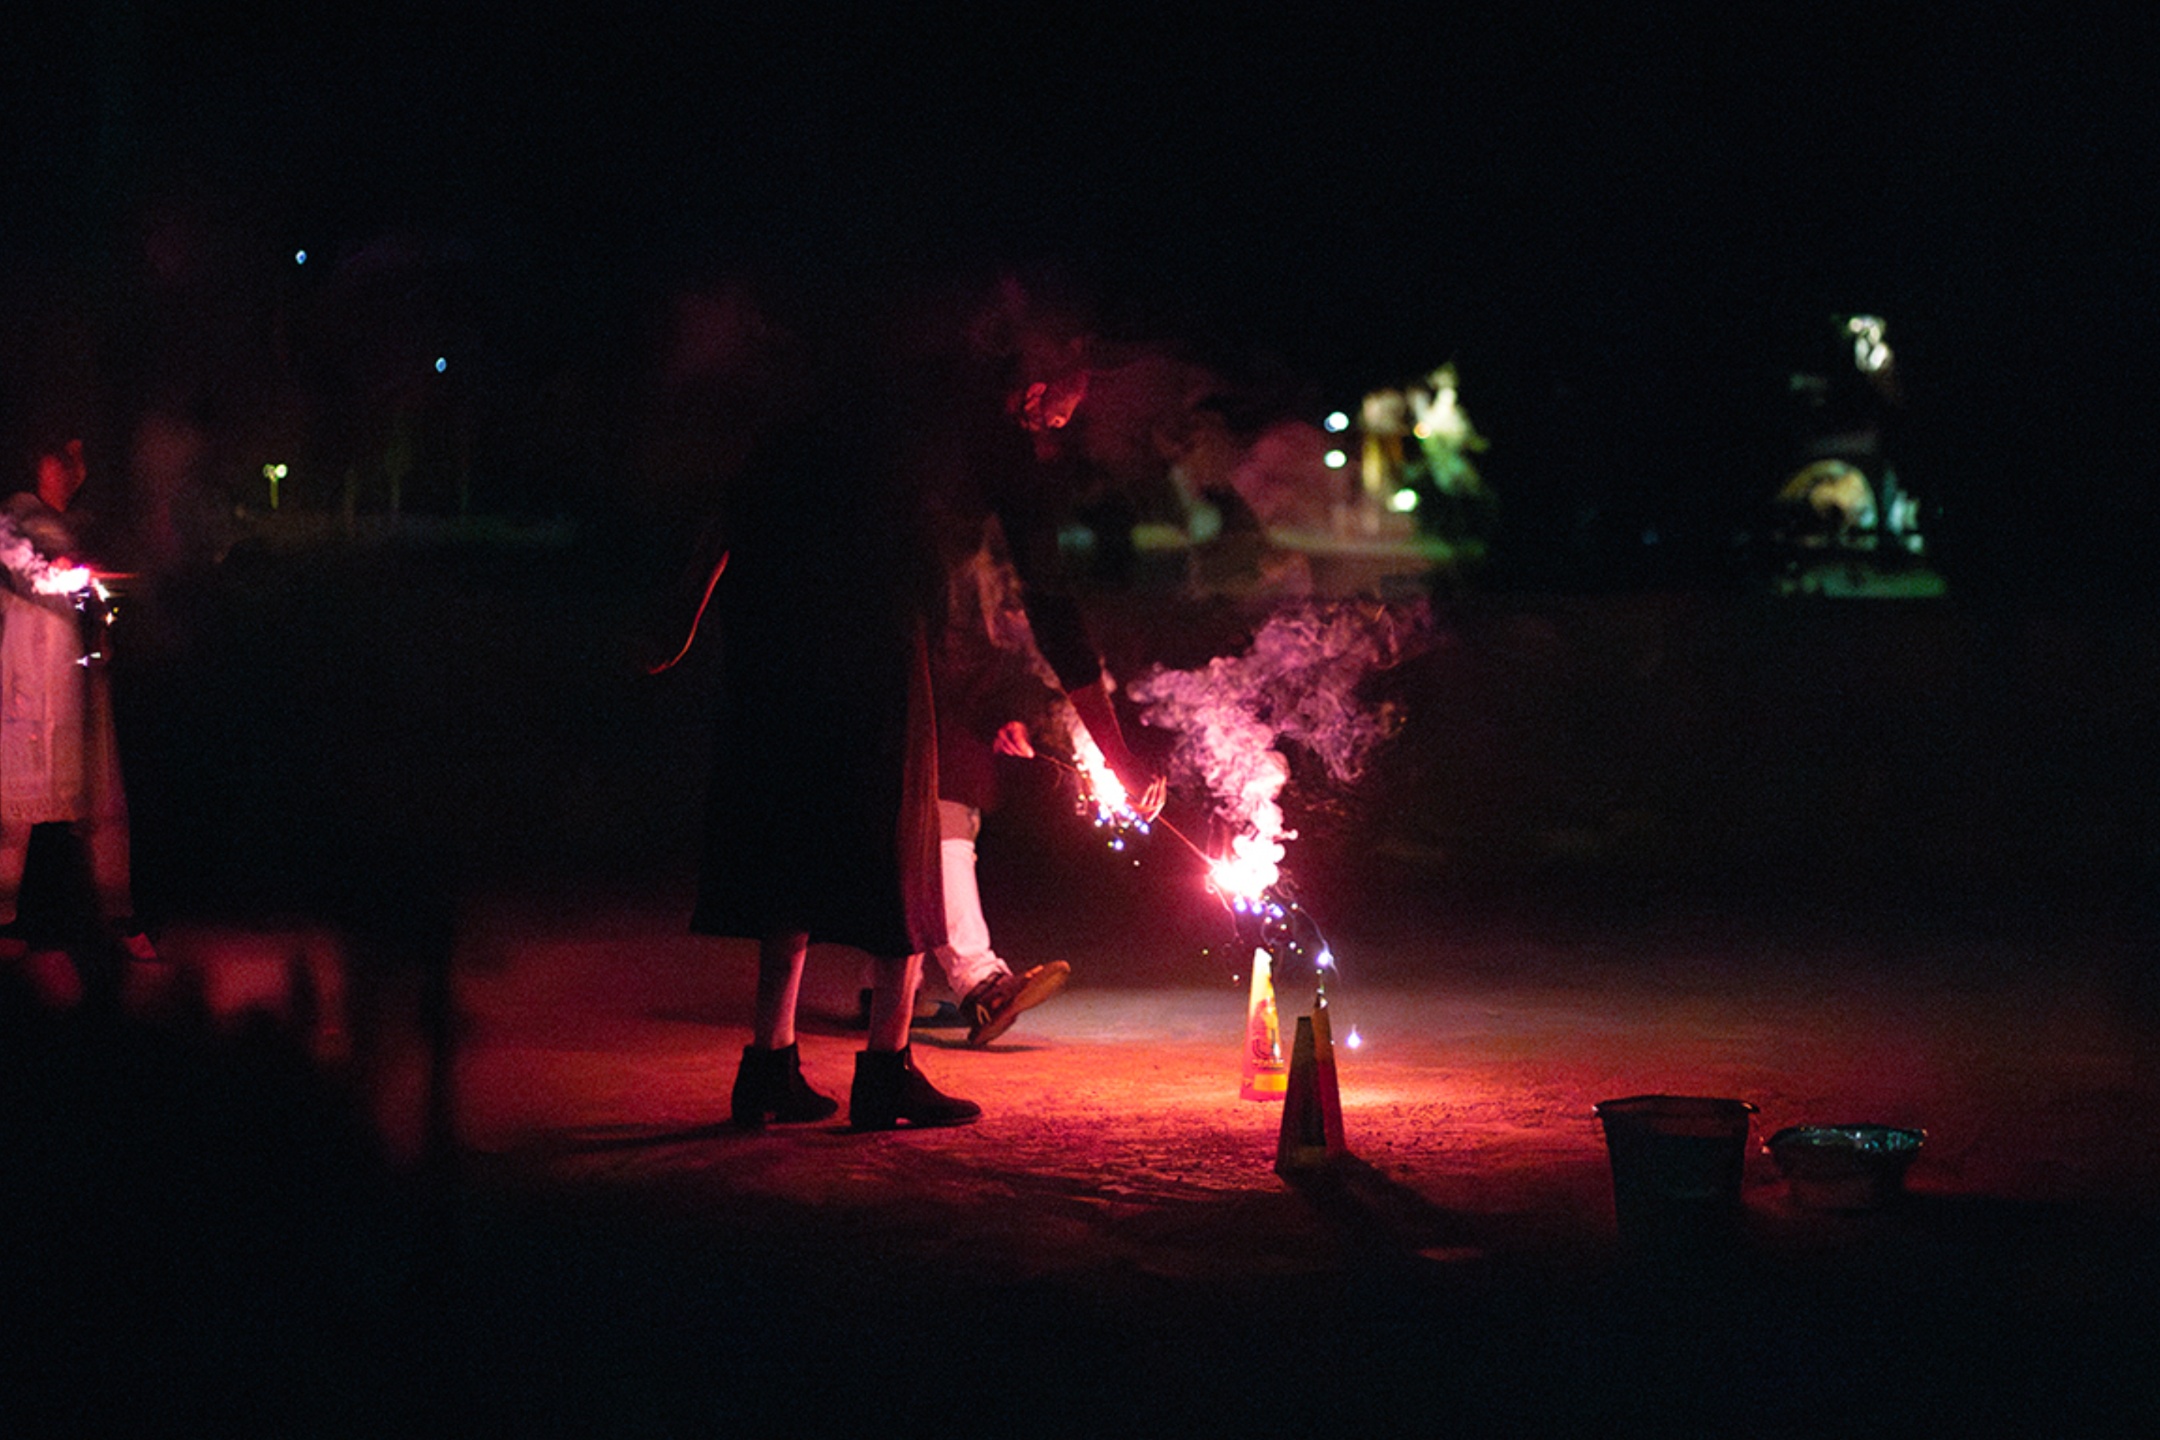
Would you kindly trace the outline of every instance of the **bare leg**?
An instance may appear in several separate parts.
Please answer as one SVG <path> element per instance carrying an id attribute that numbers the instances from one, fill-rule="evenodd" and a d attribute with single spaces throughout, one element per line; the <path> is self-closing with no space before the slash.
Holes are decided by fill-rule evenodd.
<path id="1" fill-rule="evenodd" d="M 731 1120 L 740 1129 L 761 1130 L 769 1123 L 806 1123 L 825 1119 L 837 1111 L 839 1103 L 814 1091 L 803 1078 L 796 1049 L 794 1021 L 809 936 L 800 931 L 776 931 L 760 942 L 752 1044 L 745 1048 L 730 1097 Z"/>
<path id="2" fill-rule="evenodd" d="M 903 1122 L 912 1127 L 963 1124 L 980 1117 L 980 1105 L 942 1093 L 914 1067 L 907 1042 L 914 989 L 920 975 L 922 957 L 918 954 L 896 959 L 879 958 L 874 961 L 875 987 L 866 1049 L 858 1053 L 849 1103 L 849 1124 L 855 1130 L 891 1130 Z"/>
<path id="3" fill-rule="evenodd" d="M 132 923 L 134 917 L 130 862 L 131 838 L 128 820 L 123 816 L 92 817 L 77 823 L 77 831 L 90 858 L 101 921 Z"/>
<path id="4" fill-rule="evenodd" d="M 758 978 L 753 1025 L 753 1042 L 759 1049 L 780 1050 L 795 1043 L 795 1014 L 809 938 L 806 932 L 777 932 L 760 941 Z"/>
<path id="5" fill-rule="evenodd" d="M 896 1052 L 908 1047 L 915 991 L 920 979 L 922 957 L 919 953 L 899 958 L 875 957 L 872 962 L 873 995 L 866 1049 L 873 1051 Z"/>

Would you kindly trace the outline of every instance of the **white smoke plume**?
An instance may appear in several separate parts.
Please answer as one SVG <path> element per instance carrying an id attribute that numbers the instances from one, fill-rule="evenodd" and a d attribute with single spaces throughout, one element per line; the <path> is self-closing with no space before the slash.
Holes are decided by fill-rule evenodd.
<path id="1" fill-rule="evenodd" d="M 1374 749 L 1392 733 L 1390 717 L 1360 694 L 1367 678 L 1406 659 L 1431 631 L 1428 607 L 1342 602 L 1310 604 L 1279 612 L 1263 625 L 1244 655 L 1218 658 L 1198 670 L 1153 670 L 1128 686 L 1145 724 L 1177 732 L 1173 761 L 1180 781 L 1196 780 L 1208 787 L 1217 816 L 1230 830 L 1233 867 L 1218 869 L 1218 882 L 1251 896 L 1273 883 L 1289 831 L 1280 800 L 1292 770 L 1280 742 L 1292 741 L 1319 759 L 1331 781 L 1345 785 L 1359 778 Z"/>
<path id="2" fill-rule="evenodd" d="M 91 587 L 93 576 L 86 566 L 56 564 L 38 551 L 34 543 L 18 529 L 8 517 L 0 515 L 0 567 L 19 578 L 33 593 L 44 595 L 69 595 L 83 592 Z"/>

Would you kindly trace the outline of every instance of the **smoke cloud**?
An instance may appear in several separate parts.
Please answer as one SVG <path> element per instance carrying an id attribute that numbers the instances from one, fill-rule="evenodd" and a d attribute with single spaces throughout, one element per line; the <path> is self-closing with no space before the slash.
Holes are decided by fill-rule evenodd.
<path id="1" fill-rule="evenodd" d="M 1155 669 L 1127 686 L 1146 724 L 1177 733 L 1172 759 L 1176 780 L 1205 783 L 1218 816 L 1232 831 L 1234 852 L 1264 868 L 1267 884 L 1289 838 L 1280 801 L 1292 771 L 1280 742 L 1291 741 L 1319 759 L 1331 781 L 1346 785 L 1360 778 L 1373 752 L 1392 733 L 1391 717 L 1360 694 L 1367 678 L 1413 655 L 1432 631 L 1428 606 L 1351 601 L 1307 604 L 1274 613 L 1240 657 L 1219 657 L 1196 670 Z"/>

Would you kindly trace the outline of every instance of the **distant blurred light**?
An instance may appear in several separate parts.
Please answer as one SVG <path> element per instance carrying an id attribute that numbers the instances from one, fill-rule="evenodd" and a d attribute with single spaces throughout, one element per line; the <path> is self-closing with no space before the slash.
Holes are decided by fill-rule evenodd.
<path id="1" fill-rule="evenodd" d="M 1885 340 L 1886 324 L 1881 317 L 1868 315 L 1849 316 L 1846 325 L 1847 330 L 1854 340 L 1855 365 L 1864 373 L 1873 374 L 1885 369 L 1891 361 L 1892 353 Z"/>
<path id="2" fill-rule="evenodd" d="M 296 251 L 294 259 L 296 265 L 303 265 L 307 263 L 308 257 L 308 253 L 304 248 Z"/>
<path id="3" fill-rule="evenodd" d="M 1340 469 L 1345 467 L 1347 463 L 1347 456 L 1344 451 L 1337 449 L 1331 449 L 1325 453 L 1323 458 L 1326 466 L 1331 469 Z"/>
<path id="4" fill-rule="evenodd" d="M 1406 487 L 1394 492 L 1389 501 L 1389 508 L 1396 513 L 1407 513 L 1415 510 L 1419 504 L 1419 495 L 1414 489 Z"/>
<path id="5" fill-rule="evenodd" d="M 445 373 L 447 369 L 447 361 L 446 357 L 437 357 L 434 363 L 434 369 L 438 374 Z"/>
<path id="6" fill-rule="evenodd" d="M 1326 430 L 1330 433 L 1343 433 L 1349 426 L 1349 418 L 1346 413 L 1339 410 L 1330 413 L 1325 419 L 1324 424 Z"/>
<path id="7" fill-rule="evenodd" d="M 1191 543 L 1204 544 L 1220 536 L 1223 526 L 1222 514 L 1219 508 L 1204 501 L 1195 502 L 1188 519 L 1187 532 Z"/>

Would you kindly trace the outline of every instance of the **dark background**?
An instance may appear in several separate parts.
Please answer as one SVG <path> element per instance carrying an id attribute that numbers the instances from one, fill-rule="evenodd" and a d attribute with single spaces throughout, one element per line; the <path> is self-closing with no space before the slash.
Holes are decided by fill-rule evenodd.
<path id="1" fill-rule="evenodd" d="M 52 17 L 11 17 L 0 53 L 0 396 L 12 421 L 69 406 L 108 440 L 100 484 L 123 485 L 129 425 L 157 409 L 185 415 L 208 438 L 210 478 L 245 494 L 263 457 L 303 435 L 321 457 L 383 450 L 391 416 L 419 417 L 408 514 L 477 513 L 570 526 L 575 553 L 256 555 L 178 580 L 135 625 L 121 694 L 146 882 L 176 904 L 206 872 L 278 884 L 374 834 L 387 846 L 521 857 L 572 854 L 577 836 L 630 855 L 681 855 L 694 816 L 697 676 L 637 686 L 619 641 L 715 505 L 712 453 L 647 445 L 672 320 L 744 277 L 852 298 L 938 274 L 1055 276 L 1111 334 L 1175 345 L 1306 417 L 1454 359 L 1504 517 L 1486 592 L 1442 617 L 1449 645 L 1401 683 L 1414 702 L 1384 806 L 1336 833 L 1455 868 L 1495 856 L 1722 877 L 1726 861 L 1776 879 L 1809 856 L 1844 886 L 1857 874 L 2148 878 L 2154 858 L 2147 709 L 2153 698 L 2153 118 L 2141 71 L 2154 20 L 1947 6 L 1367 10 L 1005 7 L 962 18 L 812 5 L 731 19 L 634 4 L 555 11 L 387 4 L 267 21 L 248 10 L 100 0 Z M 1820 361 L 1830 314 L 1885 314 L 1908 397 L 1895 452 L 1954 598 L 1948 608 L 1869 602 L 1859 611 L 1702 598 L 1731 580 L 1715 561 L 1791 468 L 1790 373 Z M 326 460 L 290 482 L 296 512 L 335 511 L 336 468 Z M 1639 597 L 1600 607 L 1558 597 L 1620 589 Z"/>
<path id="2" fill-rule="evenodd" d="M 1592 509 L 1655 518 L 1681 542 L 1776 483 L 1786 375 L 1816 357 L 1824 318 L 1842 310 L 1886 314 L 1911 398 L 1904 478 L 1937 508 L 1941 542 L 1995 586 L 2026 583 L 2025 556 L 2049 571 L 2032 589 L 2138 587 L 2151 526 L 2152 111 L 2137 70 L 2155 22 L 2031 6 L 1977 14 L 1959 6 L 1628 8 L 1617 14 L 1541 7 L 1181 10 L 1011 6 L 964 18 L 814 5 L 732 20 L 632 4 L 569 14 L 463 6 L 367 6 L 265 22 L 249 10 L 102 0 L 44 20 L 11 19 L 4 60 L 6 293 L 18 315 L 59 297 L 144 370 L 230 357 L 271 322 L 234 313 L 302 283 L 292 251 L 315 255 L 306 283 L 393 236 L 435 258 L 433 331 L 457 334 L 460 374 L 506 430 L 545 393 L 559 422 L 590 436 L 614 419 L 662 298 L 720 275 L 776 267 L 844 291 L 912 266 L 1055 265 L 1096 298 L 1102 315 L 1246 369 L 1276 367 L 1330 405 L 1454 357 L 1520 546 L 1538 545 Z M 482 449 L 496 507 L 547 509 L 596 499 L 596 481 L 506 440 Z M 246 382 L 229 374 L 212 402 L 244 407 Z"/>
<path id="3" fill-rule="evenodd" d="M 449 999 L 455 900 L 529 886 L 534 938 L 567 914 L 583 985 L 630 988 L 581 1015 L 578 988 L 545 991 L 547 1051 L 589 1076 L 641 1059 L 669 1090 L 574 1112 L 667 1126 L 585 1125 L 530 1153 L 462 1156 L 408 1202 L 346 1104 L 260 1030 L 207 1055 L 138 1031 L 52 1024 L 0 989 L 0 1234 L 7 1396 L 26 1420 L 261 1415 L 271 1375 L 320 1428 L 439 1414 L 643 1417 L 901 1415 L 1173 1414 L 1452 1415 L 1735 1416 L 1750 1433 L 1834 1433 L 1838 1413 L 1939 1432 L 1942 1416 L 2151 1410 L 2149 1155 L 2133 1134 L 2147 1071 L 2119 1068 L 2153 1019 L 2160 629 L 2153 614 L 2153 20 L 2059 5 L 1191 7 L 772 6 L 745 20 L 714 6 L 208 5 L 82 0 L 0 19 L 0 414 L 14 427 L 60 411 L 92 438 L 91 520 L 124 518 L 146 416 L 199 439 L 200 551 L 127 600 L 113 666 L 146 919 L 299 912 L 351 931 L 357 1037 L 429 1034 L 441 1088 L 463 1026 Z M 1386 1123 L 1438 1130 L 1375 1155 L 1489 1169 L 1442 1212 L 1410 1187 L 1280 1212 L 1223 1180 L 1150 1208 L 1185 1143 L 1075 1126 L 1093 1150 L 1050 1165 L 906 1145 L 804 1172 L 822 1204 L 794 1207 L 776 1148 L 703 1146 L 726 1069 L 681 1054 L 681 1012 L 645 1016 L 639 916 L 695 856 L 711 652 L 650 678 L 627 642 L 714 501 L 715 450 L 649 446 L 671 315 L 720 314 L 734 276 L 868 298 L 911 277 L 1009 265 L 1062 276 L 1116 332 L 1180 345 L 1307 415 L 1455 359 L 1504 515 L 1492 573 L 1439 602 L 1434 646 L 1376 685 L 1406 718 L 1363 786 L 1336 794 L 1295 754 L 1293 873 L 1333 933 L 1390 932 L 1407 979 L 1448 977 L 1448 1063 L 1438 1091 Z M 1879 1069 L 1864 1093 L 1940 1097 L 2005 1169 L 1966 1168 L 1956 1116 L 1927 1115 L 1954 1182 L 1888 1229 L 1809 1231 L 1727 1273 L 1605 1277 L 1583 1206 L 1560 1224 L 1513 1208 L 1593 1152 L 1536 1132 L 1670 1022 L 1746 1089 Z M 1951 599 L 1800 602 L 1736 588 L 1710 559 L 1790 470 L 1786 383 L 1839 311 L 1885 314 L 1910 398 L 1898 447 Z M 993 821 L 983 885 L 998 930 L 1144 948 L 1223 924 L 1163 836 L 1128 869 L 1039 784 Z M 1131 589 L 1094 598 L 1118 668 L 1225 653 L 1252 617 Z M 343 466 L 406 446 L 406 527 L 367 545 L 299 522 L 336 514 Z M 214 554 L 266 459 L 291 453 L 290 534 Z M 456 950 L 478 973 L 524 941 L 517 926 Z M 1116 1114 L 1116 1076 L 1093 1075 L 1063 1098 Z M 1553 1065 L 1519 1038 L 1540 1013 L 1566 1031 Z M 670 1031 L 665 1057 L 627 1041 L 631 1011 Z M 1271 1212 L 1302 1253 L 1286 1276 L 1265 1241 Z M 876 1291 L 909 1284 L 905 1345 Z M 985 1215 L 1030 1243 L 973 1247 Z M 502 529 L 445 542 L 463 508 Z M 590 1132 L 576 1184 L 546 1179 Z"/>

